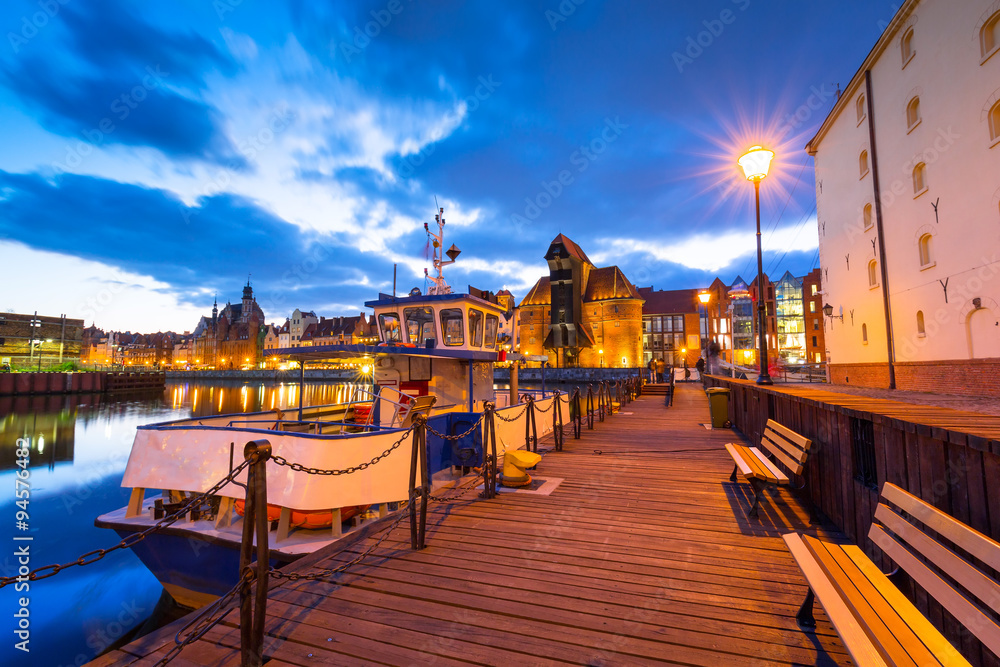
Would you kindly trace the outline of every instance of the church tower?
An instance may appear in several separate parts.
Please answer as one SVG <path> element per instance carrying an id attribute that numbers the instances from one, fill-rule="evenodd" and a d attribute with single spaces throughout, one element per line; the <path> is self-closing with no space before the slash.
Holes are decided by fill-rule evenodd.
<path id="1" fill-rule="evenodd" d="M 253 303 L 253 293 L 249 278 L 246 285 L 243 289 L 241 316 L 241 321 L 248 322 L 252 313 Z"/>

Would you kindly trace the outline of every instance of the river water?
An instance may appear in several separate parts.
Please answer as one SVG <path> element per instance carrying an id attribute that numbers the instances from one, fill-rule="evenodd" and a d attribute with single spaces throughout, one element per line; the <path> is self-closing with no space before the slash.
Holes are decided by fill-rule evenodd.
<path id="1" fill-rule="evenodd" d="M 119 538 L 114 532 L 93 526 L 96 516 L 127 504 L 129 492 L 120 485 L 137 425 L 202 416 L 298 406 L 298 386 L 293 384 L 182 381 L 168 383 L 164 392 L 112 399 L 102 394 L 0 398 L 0 575 L 17 576 L 21 558 L 31 570 L 45 565 L 72 562 L 84 553 L 118 544 Z M 96 563 L 67 569 L 50 578 L 0 588 L 0 665 L 57 666 L 80 665 L 90 660 L 151 615 L 163 588 L 128 549 L 112 552 Z M 346 400 L 351 384 L 305 384 L 304 405 L 328 404 Z M 28 504 L 16 506 L 17 449 L 19 440 L 30 445 Z M 19 624 L 27 625 L 29 653 L 17 649 Z M 26 530 L 18 527 L 18 512 L 27 509 Z M 23 608 L 27 609 L 27 620 L 13 617 Z M 27 546 L 28 556 L 17 554 Z"/>

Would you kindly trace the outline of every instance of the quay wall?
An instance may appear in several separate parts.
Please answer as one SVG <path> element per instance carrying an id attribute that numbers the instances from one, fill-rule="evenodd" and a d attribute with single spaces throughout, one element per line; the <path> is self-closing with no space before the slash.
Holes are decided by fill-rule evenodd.
<path id="1" fill-rule="evenodd" d="M 284 382 L 297 382 L 299 377 L 298 370 L 281 371 L 277 370 L 201 370 L 197 371 L 165 371 L 166 379 L 260 380 Z M 640 373 L 639 369 L 607 368 L 545 368 L 545 382 L 566 382 L 564 383 L 611 381 L 632 377 Z M 350 381 L 358 379 L 357 371 L 349 369 L 307 369 L 305 371 L 305 381 Z M 521 368 L 518 374 L 519 382 L 539 382 L 541 378 L 541 368 Z M 509 368 L 494 368 L 494 382 L 509 383 Z"/>
<path id="2" fill-rule="evenodd" d="M 883 483 L 891 482 L 995 540 L 1000 541 L 1000 417 L 835 393 L 836 386 L 826 390 L 778 385 L 767 387 L 719 376 L 707 376 L 707 385 L 730 388 L 729 419 L 755 445 L 769 417 L 814 441 L 805 468 L 803 494 L 887 572 L 895 566 L 868 537 Z M 928 618 L 942 618 L 942 609 L 919 589 L 910 597 Z M 945 624 L 945 633 L 956 646 L 968 645 L 969 637 L 960 637 L 956 628 Z"/>
<path id="3" fill-rule="evenodd" d="M 22 395 L 76 393 L 93 393 L 163 389 L 165 385 L 164 373 L 153 371 L 94 371 L 92 372 L 34 372 L 0 373 L 0 395 Z"/>

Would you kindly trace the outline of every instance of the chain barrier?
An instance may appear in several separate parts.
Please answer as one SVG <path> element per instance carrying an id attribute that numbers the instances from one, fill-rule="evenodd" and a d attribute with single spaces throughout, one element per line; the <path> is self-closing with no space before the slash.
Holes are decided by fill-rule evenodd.
<path id="1" fill-rule="evenodd" d="M 175 644 L 166 655 L 157 662 L 154 667 L 160 667 L 169 663 L 186 647 L 204 636 L 207 632 L 221 621 L 225 614 L 220 614 L 213 619 L 214 615 L 226 609 L 240 591 L 243 586 L 252 582 L 255 577 L 253 570 L 247 570 L 232 589 L 216 600 L 198 611 L 193 619 L 176 633 L 174 640 Z M 194 628 L 182 641 L 181 635 L 194 625 Z"/>
<path id="2" fill-rule="evenodd" d="M 571 419 L 574 425 L 574 439 L 580 439 L 582 426 L 582 410 L 580 390 L 579 387 L 575 387 L 571 400 Z"/>
<path id="3" fill-rule="evenodd" d="M 358 564 L 373 553 L 385 540 L 398 525 L 407 517 L 407 513 L 403 512 L 401 507 L 400 514 L 382 532 L 379 538 L 367 549 L 349 561 L 332 568 L 326 568 L 314 573 L 306 574 L 294 572 L 288 573 L 271 568 L 268 575 L 277 579 L 282 579 L 290 581 L 322 581 L 326 583 L 338 583 L 327 578 L 341 573 Z"/>
<path id="4" fill-rule="evenodd" d="M 507 418 L 502 415 L 498 412 L 494 411 L 494 415 L 502 421 L 509 423 L 513 423 L 520 419 L 525 413 L 528 409 L 528 404 L 525 404 L 524 409 L 516 416 L 511 418 Z"/>
<path id="5" fill-rule="evenodd" d="M 345 469 L 335 470 L 322 469 L 304 466 L 298 463 L 290 463 L 283 457 L 274 454 L 271 458 L 277 465 L 288 467 L 294 471 L 303 472 L 314 475 L 327 476 L 335 476 L 346 475 L 365 470 L 370 467 L 373 466 L 396 450 L 412 433 L 414 426 L 411 425 L 398 440 L 380 454 L 374 457 L 369 461 Z"/>
<path id="6" fill-rule="evenodd" d="M 434 429 L 428 424 L 426 426 L 427 431 L 440 438 L 449 441 L 457 441 L 471 434 L 483 421 L 483 416 L 479 416 L 481 417 L 466 431 L 460 434 L 450 436 L 439 432 Z"/>
<path id="7" fill-rule="evenodd" d="M 243 462 L 207 491 L 186 501 L 179 509 L 161 519 L 151 526 L 140 532 L 132 534 L 121 540 L 118 544 L 106 549 L 100 549 L 88 552 L 82 555 L 75 561 L 62 564 L 53 564 L 40 567 L 25 575 L 0 577 L 0 589 L 17 581 L 36 581 L 50 577 L 69 567 L 88 565 L 101 560 L 108 554 L 120 549 L 129 548 L 144 539 L 149 535 L 176 522 L 191 509 L 201 504 L 209 497 L 234 480 L 249 464 Z"/>

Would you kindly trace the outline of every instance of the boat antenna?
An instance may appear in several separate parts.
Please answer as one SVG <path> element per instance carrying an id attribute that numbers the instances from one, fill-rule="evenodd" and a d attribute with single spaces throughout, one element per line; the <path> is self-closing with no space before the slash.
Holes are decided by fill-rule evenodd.
<path id="1" fill-rule="evenodd" d="M 436 208 L 435 222 L 437 226 L 437 233 L 432 232 L 428 222 L 424 224 L 425 230 L 430 238 L 433 249 L 433 266 L 436 272 L 436 276 L 431 276 L 425 267 L 425 278 L 432 283 L 427 294 L 451 294 L 451 289 L 443 277 L 442 271 L 443 267 L 454 263 L 461 250 L 453 244 L 447 251 L 443 251 L 443 232 L 445 221 L 443 208 Z M 444 260 L 443 255 L 447 255 L 450 259 Z M 437 199 L 435 195 L 435 202 L 437 205 Z"/>

